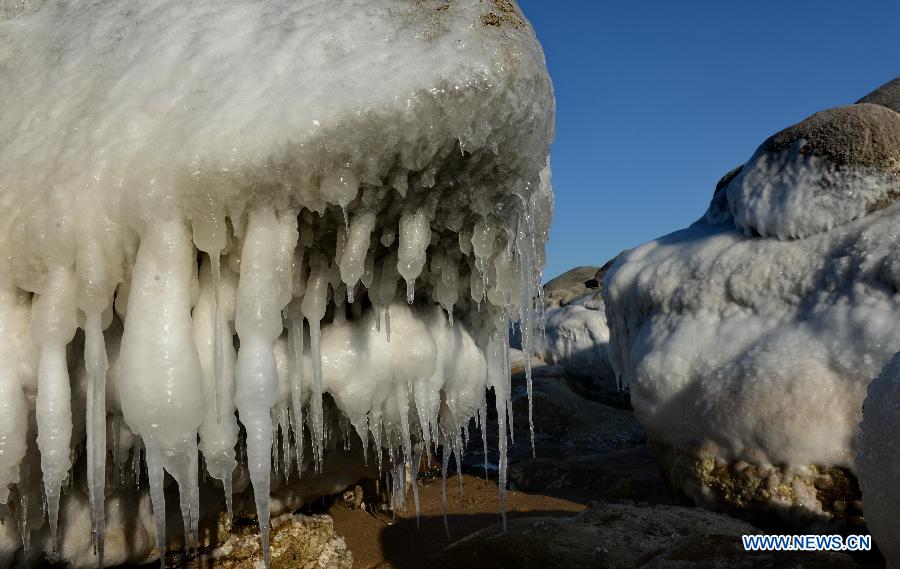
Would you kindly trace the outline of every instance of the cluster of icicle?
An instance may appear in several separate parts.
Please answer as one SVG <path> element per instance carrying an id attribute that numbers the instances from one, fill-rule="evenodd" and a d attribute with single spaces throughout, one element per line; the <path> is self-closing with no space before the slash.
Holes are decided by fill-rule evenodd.
<path id="1" fill-rule="evenodd" d="M 102 565 L 106 480 L 125 463 L 145 468 L 154 512 L 165 512 L 164 476 L 167 471 L 178 484 L 187 547 L 196 544 L 200 511 L 199 478 L 202 467 L 223 485 L 229 511 L 232 507 L 232 476 L 244 453 L 254 492 L 266 564 L 268 560 L 269 490 L 273 473 L 286 477 L 303 470 L 306 443 L 315 469 L 321 468 L 328 435 L 323 399 L 327 395 L 380 465 L 386 456 L 398 485 L 409 469 L 414 477 L 421 457 L 443 445 L 444 466 L 450 453 L 462 456 L 472 419 L 483 428 L 487 415 L 487 388 L 494 388 L 499 431 L 500 510 L 504 499 L 507 439 L 512 430 L 508 330 L 518 320 L 525 350 L 529 350 L 539 318 L 540 276 L 552 200 L 547 172 L 537 188 L 527 184 L 483 198 L 432 190 L 426 185 L 361 186 L 351 171 L 343 170 L 320 181 L 332 205 L 321 211 L 251 199 L 237 212 L 209 195 L 202 205 L 145 217 L 133 252 L 116 262 L 98 240 L 77 239 L 70 254 L 44 255 L 46 270 L 40 294 L 27 293 L 0 269 L 0 459 L 0 498 L 18 518 L 25 548 L 36 521 L 24 486 L 36 482 L 21 474 L 29 417 L 35 418 L 45 505 L 52 541 L 56 535 L 61 493 L 72 476 L 72 452 L 83 448 L 73 435 L 73 370 L 75 334 L 82 328 L 85 447 L 93 539 Z M 38 355 L 36 398 L 27 398 L 19 361 L 30 348 Z M 165 515 L 155 515 L 160 560 L 166 548 Z M 116 439 L 107 442 L 108 421 Z"/>

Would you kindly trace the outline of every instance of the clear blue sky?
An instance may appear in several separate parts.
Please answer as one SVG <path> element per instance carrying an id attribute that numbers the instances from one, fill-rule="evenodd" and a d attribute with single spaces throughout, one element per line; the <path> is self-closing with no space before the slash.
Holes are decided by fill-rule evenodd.
<path id="1" fill-rule="evenodd" d="M 557 207 L 551 232 L 545 280 L 577 265 L 600 265 L 621 251 L 690 224 L 705 211 L 717 180 L 729 169 L 745 161 L 765 138 L 821 109 L 851 103 L 900 73 L 900 0 L 849 1 L 692 1 L 518 0 L 535 27 L 546 54 L 557 97 L 557 135 L 552 158 Z"/>

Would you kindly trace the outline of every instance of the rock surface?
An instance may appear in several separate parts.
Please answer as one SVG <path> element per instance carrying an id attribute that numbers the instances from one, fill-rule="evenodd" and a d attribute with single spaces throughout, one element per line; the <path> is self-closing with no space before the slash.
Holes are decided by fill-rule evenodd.
<path id="1" fill-rule="evenodd" d="M 900 76 L 873 91 L 858 101 L 858 103 L 867 103 L 880 105 L 888 108 L 900 113 Z"/>
<path id="2" fill-rule="evenodd" d="M 900 543 L 897 539 L 900 526 L 900 449 L 897 439 L 900 428 L 900 352 L 886 364 L 881 373 L 869 386 L 864 406 L 860 437 L 860 451 L 857 458 L 860 485 L 862 489 L 868 527 L 891 567 L 900 567 Z"/>
<path id="3" fill-rule="evenodd" d="M 548 569 L 582 567 L 605 569 L 689 568 L 694 569 L 724 568 L 769 569 L 796 567 L 831 569 L 855 568 L 857 564 L 844 554 L 806 552 L 798 554 L 747 553 L 742 546 L 741 535 L 759 533 L 754 526 L 722 515 L 702 510 L 669 506 L 642 507 L 628 504 L 594 504 L 579 515 L 569 518 L 533 518 L 513 520 L 504 534 L 498 526 L 481 531 L 451 545 L 430 566 L 439 569 L 465 567 L 476 569 Z"/>
<path id="4" fill-rule="evenodd" d="M 304 516 L 300 515 L 290 515 L 274 520 L 271 538 L 271 569 L 351 569 L 353 565 L 352 555 L 342 537 L 335 533 L 333 520 L 327 515 Z M 236 528 L 220 547 L 198 560 L 197 567 L 204 569 L 257 569 L 261 551 L 259 536 L 255 525 Z"/>

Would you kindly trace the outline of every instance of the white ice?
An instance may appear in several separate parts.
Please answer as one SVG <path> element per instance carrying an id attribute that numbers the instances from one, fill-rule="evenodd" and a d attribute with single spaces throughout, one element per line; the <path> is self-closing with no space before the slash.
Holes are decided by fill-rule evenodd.
<path id="1" fill-rule="evenodd" d="M 263 534 L 275 489 L 293 471 L 326 471 L 347 445 L 380 465 L 410 468 L 423 451 L 444 443 L 462 452 L 461 432 L 476 414 L 485 419 L 485 388 L 495 389 L 502 424 L 500 440 L 491 442 L 505 449 L 509 400 L 508 326 L 521 319 L 528 336 L 538 327 L 536 305 L 552 204 L 548 158 L 555 104 L 544 59 L 531 27 L 513 3 L 498 26 L 483 25 L 485 13 L 500 10 L 494 2 L 29 2 L 22 9 L 0 10 L 0 560 L 24 560 L 32 534 L 39 548 L 51 547 L 42 528 L 40 483 L 43 478 L 52 533 L 60 502 L 68 543 L 90 543 L 100 561 L 106 536 L 120 532 L 120 516 L 111 506 L 146 468 L 150 497 L 142 503 L 160 515 L 165 510 L 166 476 L 174 478 L 188 548 L 195 542 L 203 504 L 200 503 L 201 463 L 225 493 L 241 494 L 250 480 Z M 109 560 L 142 562 L 155 546 L 142 537 L 131 553 L 107 542 Z M 162 515 L 141 535 L 152 539 L 162 557 L 169 533 Z M 59 553 L 86 564 L 84 551 L 74 546 Z M 72 471 L 81 452 L 87 451 L 88 473 Z M 74 537 L 87 519 L 86 542 Z M 28 562 L 37 562 L 41 551 L 29 551 Z"/>

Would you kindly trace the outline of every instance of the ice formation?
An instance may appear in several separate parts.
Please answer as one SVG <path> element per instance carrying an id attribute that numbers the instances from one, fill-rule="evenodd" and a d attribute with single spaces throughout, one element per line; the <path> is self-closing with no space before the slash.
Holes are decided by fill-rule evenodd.
<path id="1" fill-rule="evenodd" d="M 857 461 L 859 482 L 863 495 L 867 528 L 874 537 L 880 550 L 887 560 L 889 567 L 900 567 L 900 546 L 896 539 L 900 526 L 900 489 L 897 484 L 900 474 L 900 455 L 898 455 L 897 435 L 900 425 L 900 351 L 886 365 L 879 376 L 870 384 L 864 404 Z"/>
<path id="2" fill-rule="evenodd" d="M 676 447 L 702 441 L 720 459 L 803 469 L 809 465 L 838 466 L 853 471 L 859 422 L 867 384 L 900 346 L 900 249 L 896 246 L 900 229 L 900 115 L 889 109 L 868 103 L 824 111 L 768 139 L 744 167 L 723 179 L 705 216 L 694 225 L 625 252 L 608 272 L 604 285 L 612 366 L 630 388 L 633 407 L 652 440 Z"/>
<path id="3" fill-rule="evenodd" d="M 432 448 L 462 454 L 471 420 L 486 421 L 486 388 L 496 394 L 503 500 L 510 391 L 508 328 L 516 320 L 531 350 L 552 200 L 548 156 L 555 104 L 542 52 L 531 28 L 511 2 L 277 1 L 222 3 L 129 0 L 88 5 L 67 1 L 3 4 L 0 24 L 0 202 L 5 213 L 0 236 L 0 566 L 33 562 L 59 542 L 59 554 L 75 566 L 162 558 L 169 540 L 165 512 L 167 477 L 176 485 L 186 549 L 198 546 L 205 475 L 219 481 L 230 513 L 239 472 L 249 475 L 265 545 L 273 486 L 323 469 L 354 445 L 390 477 L 403 502 L 405 477 Z M 125 500 L 157 513 L 145 540 L 104 540 L 121 531 Z M 93 553 L 79 549 L 81 531 L 90 533 Z"/>

